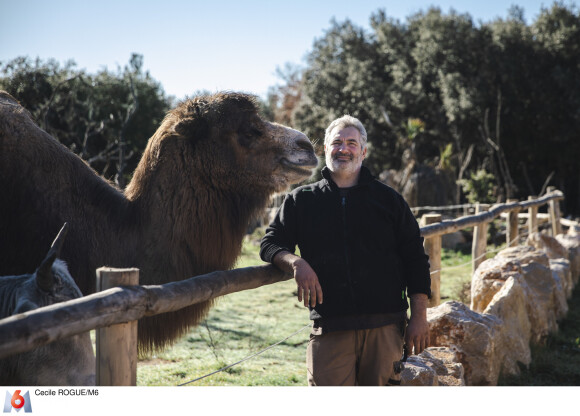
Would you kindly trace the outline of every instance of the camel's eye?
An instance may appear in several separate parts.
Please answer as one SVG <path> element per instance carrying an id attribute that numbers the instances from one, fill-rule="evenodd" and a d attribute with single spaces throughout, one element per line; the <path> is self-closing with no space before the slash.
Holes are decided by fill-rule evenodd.
<path id="1" fill-rule="evenodd" d="M 238 140 L 240 144 L 245 147 L 251 147 L 255 143 L 257 139 L 263 136 L 263 132 L 259 129 L 255 127 L 250 127 L 248 130 L 240 132 Z"/>

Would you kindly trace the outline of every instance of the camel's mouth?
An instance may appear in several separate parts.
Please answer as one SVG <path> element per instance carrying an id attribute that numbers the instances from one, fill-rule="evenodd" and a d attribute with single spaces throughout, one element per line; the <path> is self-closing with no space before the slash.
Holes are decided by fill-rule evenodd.
<path id="1" fill-rule="evenodd" d="M 314 164 L 310 161 L 305 161 L 297 163 L 289 160 L 283 157 L 280 162 L 283 166 L 289 170 L 294 172 L 301 176 L 308 177 L 312 174 L 314 169 L 316 168 L 317 164 Z"/>

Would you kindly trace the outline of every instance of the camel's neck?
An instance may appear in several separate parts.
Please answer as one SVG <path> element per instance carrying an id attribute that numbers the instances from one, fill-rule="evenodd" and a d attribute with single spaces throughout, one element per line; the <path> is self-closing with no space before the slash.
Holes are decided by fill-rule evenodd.
<path id="1" fill-rule="evenodd" d="M 133 177 L 140 183 L 129 185 L 127 195 L 134 203 L 139 213 L 141 227 L 147 235 L 143 236 L 144 244 L 149 247 L 146 251 L 152 256 L 165 252 L 166 256 L 163 260 L 165 266 L 184 278 L 203 273 L 231 268 L 240 254 L 242 241 L 250 220 L 267 202 L 268 195 L 251 195 L 243 190 L 223 191 L 203 181 L 191 172 L 179 172 L 180 181 L 174 180 L 177 171 L 171 175 L 158 173 L 154 176 Z M 160 250 L 160 244 L 166 246 Z"/>

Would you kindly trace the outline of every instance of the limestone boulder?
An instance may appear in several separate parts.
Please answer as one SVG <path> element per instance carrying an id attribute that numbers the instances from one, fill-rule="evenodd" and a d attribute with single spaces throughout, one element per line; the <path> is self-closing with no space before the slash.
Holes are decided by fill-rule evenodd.
<path id="1" fill-rule="evenodd" d="M 570 261 L 563 259 L 550 259 L 550 268 L 555 284 L 555 308 L 556 318 L 559 320 L 563 319 L 568 313 L 568 299 L 571 297 L 574 286 L 572 282 L 570 268 Z"/>
<path id="2" fill-rule="evenodd" d="M 431 345 L 447 347 L 455 353 L 458 361 L 462 364 L 464 371 L 465 385 L 496 385 L 502 362 L 503 355 L 497 343 L 498 336 L 501 331 L 502 320 L 494 315 L 481 314 L 472 310 L 465 304 L 455 301 L 449 301 L 428 310 L 428 318 L 431 334 Z"/>
<path id="3" fill-rule="evenodd" d="M 471 299 L 471 308 L 477 312 L 483 312 L 495 294 L 499 292 L 509 277 L 523 276 L 525 283 L 524 288 L 527 312 L 532 326 L 532 342 L 540 342 L 551 332 L 556 331 L 558 327 L 557 323 L 558 315 L 557 294 L 559 289 L 550 269 L 550 262 L 547 254 L 531 246 L 519 246 L 503 250 L 496 255 L 492 261 L 487 260 L 480 265 L 472 277 Z"/>
<path id="4" fill-rule="evenodd" d="M 570 263 L 571 277 L 573 285 L 578 284 L 580 277 L 580 235 L 576 234 L 574 230 L 571 234 L 570 229 L 566 235 L 560 234 L 555 237 L 561 245 L 567 249 Z"/>
<path id="5" fill-rule="evenodd" d="M 548 334 L 558 330 L 556 296 L 557 286 L 550 268 L 540 263 L 530 263 L 522 266 L 525 280 L 527 284 L 526 289 L 526 294 L 528 315 L 532 324 L 532 342 L 541 343 Z"/>
<path id="6" fill-rule="evenodd" d="M 536 232 L 529 235 L 526 241 L 526 244 L 546 253 L 549 259 L 559 259 L 563 258 L 568 260 L 569 256 L 568 251 L 556 238 L 550 236 L 539 232 Z"/>
<path id="7" fill-rule="evenodd" d="M 423 360 L 431 368 L 436 372 L 439 386 L 464 386 L 465 384 L 463 365 L 459 361 L 456 353 L 447 347 L 429 347 L 420 354 L 417 357 Z"/>
<path id="8" fill-rule="evenodd" d="M 504 374 L 517 375 L 521 372 L 518 363 L 522 363 L 527 367 L 531 361 L 530 338 L 531 340 L 531 323 L 528 315 L 528 311 L 526 295 L 526 288 L 527 284 L 524 279 L 523 275 L 516 275 L 508 278 L 502 288 L 493 298 L 483 313 L 497 316 L 503 322 L 497 339 L 498 351 L 503 355 L 502 368 L 501 370 Z"/>
<path id="9" fill-rule="evenodd" d="M 415 356 L 410 356 L 405 364 L 401 374 L 401 386 L 439 386 L 437 374 L 425 361 Z"/>
<path id="10" fill-rule="evenodd" d="M 502 288 L 506 281 L 510 276 L 521 275 L 522 271 L 520 262 L 516 260 L 512 261 L 507 261 L 503 258 L 499 258 L 496 256 L 481 263 L 473 274 L 471 284 L 471 302 L 470 306 L 473 311 L 479 312 L 483 312 L 494 296 Z"/>
<path id="11" fill-rule="evenodd" d="M 442 386 L 464 386 L 465 384 L 463 365 L 458 361 L 457 354 L 447 347 L 429 347 L 420 354 L 409 357 L 401 374 L 401 385 L 408 386 L 426 385 L 431 386 L 435 385 Z"/>
<path id="12" fill-rule="evenodd" d="M 534 247 L 530 246 L 516 246 L 507 248 L 497 253 L 496 258 L 510 260 L 515 260 L 524 265 L 534 263 L 540 264 L 549 267 L 549 257 L 543 251 L 539 250 Z"/>

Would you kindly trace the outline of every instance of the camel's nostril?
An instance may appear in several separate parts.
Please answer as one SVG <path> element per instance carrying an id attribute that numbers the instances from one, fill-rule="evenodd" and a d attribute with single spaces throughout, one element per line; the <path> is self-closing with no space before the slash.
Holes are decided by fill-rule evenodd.
<path id="1" fill-rule="evenodd" d="M 306 139 L 301 139 L 297 141 L 296 144 L 299 148 L 304 150 L 313 152 L 314 150 L 314 149 L 310 141 Z"/>

